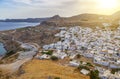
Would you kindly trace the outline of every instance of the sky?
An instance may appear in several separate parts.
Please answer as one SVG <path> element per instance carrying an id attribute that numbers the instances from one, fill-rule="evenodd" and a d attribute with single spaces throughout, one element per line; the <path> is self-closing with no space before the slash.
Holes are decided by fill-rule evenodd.
<path id="1" fill-rule="evenodd" d="M 59 15 L 62 16 L 67 17 L 80 14 L 85 13 L 103 14 L 109 15 L 115 12 L 120 10 L 120 0 L 0 0 L 0 19 L 12 18 L 16 19 L 14 18 L 35 18 L 46 17 L 50 17 L 55 15 Z"/>

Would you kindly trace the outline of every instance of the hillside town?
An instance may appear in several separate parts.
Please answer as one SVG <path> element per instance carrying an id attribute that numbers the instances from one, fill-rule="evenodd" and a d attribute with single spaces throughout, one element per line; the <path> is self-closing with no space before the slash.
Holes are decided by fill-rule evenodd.
<path id="1" fill-rule="evenodd" d="M 0 79 L 120 79 L 120 0 L 0 0 L 0 11 L 1 9 L 0 16 Z"/>
<path id="2" fill-rule="evenodd" d="M 82 14 L 77 16 L 79 20 L 81 16 L 87 16 L 87 21 L 85 17 L 81 18 L 81 22 L 84 22 L 82 23 L 75 23 L 74 18 L 77 18 L 73 16 L 73 21 L 71 18 L 67 19 L 61 17 L 57 15 L 55 16 L 35 27 L 29 27 L 5 31 L 1 31 L 0 34 L 0 40 L 4 45 L 7 52 L 5 55 L 1 57 L 0 65 L 0 69 L 2 69 L 2 71 L 7 71 L 8 69 L 10 73 L 16 73 L 16 71 L 20 71 L 14 76 L 17 79 L 17 75 L 22 73 L 23 75 L 22 76 L 21 74 L 20 79 L 27 79 L 25 78 L 28 72 L 30 74 L 34 73 L 38 75 L 40 77 L 36 78 L 36 75 L 31 76 L 29 79 L 33 79 L 35 76 L 35 79 L 42 79 L 40 78 L 44 75 L 40 75 L 41 73 L 46 75 L 44 76 L 44 77 L 48 79 L 57 79 L 54 77 L 58 77 L 60 79 L 80 79 L 78 78 L 85 79 L 120 79 L 120 21 L 117 19 L 113 20 L 116 22 L 102 21 L 105 20 L 109 20 L 108 16 L 105 17 L 101 15 Z M 11 77 L 11 74 L 4 75 L 0 77 L 1 78 L 7 76 Z M 64 73 L 69 72 L 70 70 L 68 78 Z M 30 71 L 27 71 L 26 68 L 30 69 Z M 94 15 L 97 19 L 93 19 Z M 50 62 L 51 63 L 51 67 L 49 67 Z M 62 70 L 63 69 L 65 71 L 60 71 L 60 69 Z M 43 73 L 41 70 L 39 69 L 43 69 Z M 88 21 L 92 20 L 90 23 Z M 32 64 L 34 66 L 31 68 Z M 40 71 L 36 72 L 38 69 Z M 60 72 L 59 74 L 58 76 L 58 72 Z M 24 74 L 25 76 L 22 78 Z M 55 21 L 58 20 L 57 22 Z M 98 23 L 95 22 L 97 21 Z M 54 70 L 56 71 L 51 71 Z M 48 74 L 47 76 L 46 73 Z"/>
<path id="3" fill-rule="evenodd" d="M 92 59 L 92 62 L 95 64 L 94 69 L 96 69 L 100 72 L 99 73 L 100 78 L 105 79 L 120 79 L 120 71 L 116 72 L 113 74 L 111 73 L 111 69 L 119 69 L 120 67 L 120 32 L 120 26 L 115 30 L 110 30 L 109 25 L 111 24 L 103 23 L 103 25 L 105 29 L 102 29 L 98 27 L 95 28 L 97 29 L 93 29 L 86 27 L 82 27 L 78 26 L 72 27 L 64 27 L 58 28 L 61 30 L 60 33 L 55 34 L 56 37 L 60 37 L 59 41 L 48 45 L 44 45 L 43 47 L 43 51 L 45 52 L 49 50 L 53 50 L 53 52 L 52 56 L 54 56 L 58 57 L 59 59 L 63 59 L 67 57 L 69 57 L 69 59 L 71 59 L 67 65 L 70 66 L 78 67 L 80 65 L 85 65 L 86 63 L 87 62 L 79 63 L 81 62 L 75 59 L 75 58 L 77 55 L 84 56 L 84 57 Z M 36 58 L 45 59 L 50 59 L 51 55 L 45 53 L 41 55 L 36 56 L 38 57 Z M 80 72 L 83 74 L 87 75 L 90 72 L 91 68 L 90 70 L 82 69 Z"/>

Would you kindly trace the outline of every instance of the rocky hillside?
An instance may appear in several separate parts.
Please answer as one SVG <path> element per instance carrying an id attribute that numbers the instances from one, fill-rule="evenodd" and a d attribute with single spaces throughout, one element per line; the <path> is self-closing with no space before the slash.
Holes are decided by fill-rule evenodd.
<path id="1" fill-rule="evenodd" d="M 60 17 L 59 15 L 51 17 L 50 19 L 41 23 L 41 25 L 45 25 L 58 26 L 72 26 L 76 25 L 85 26 L 94 26 L 98 24 L 99 26 L 102 21 L 103 23 L 103 19 L 104 21 L 108 21 L 107 17 L 109 16 L 100 15 L 90 14 L 82 14 L 80 15 L 69 17 Z"/>
<path id="2" fill-rule="evenodd" d="M 102 26 L 102 23 L 114 23 L 112 24 L 117 23 L 118 23 L 118 20 L 120 20 L 120 16 L 119 18 L 120 12 L 117 12 L 112 15 L 103 15 L 93 14 L 89 14 L 85 13 L 87 14 L 82 14 L 70 17 L 61 17 L 58 15 L 56 15 L 52 17 L 46 21 L 42 22 L 41 25 L 45 25 L 56 26 L 76 26 L 74 25 L 84 26 L 85 27 L 86 26 L 91 27 L 98 26 Z"/>
<path id="3" fill-rule="evenodd" d="M 41 26 L 39 25 L 35 27 L 30 27 L 22 28 L 14 30 L 4 31 L 2 32 L 1 30 L 0 35 L 0 41 L 4 43 L 6 48 L 8 51 L 12 51 L 16 52 L 18 50 L 17 46 L 18 48 L 18 44 L 15 42 L 18 41 L 25 43 L 30 43 L 28 42 L 32 43 L 36 43 L 40 45 L 41 48 L 43 45 L 51 43 L 59 40 L 59 38 L 56 38 L 54 35 L 54 34 L 59 32 L 60 31 L 56 28 L 58 27 L 50 26 Z"/>
<path id="4" fill-rule="evenodd" d="M 111 19 L 112 19 L 114 23 L 118 23 L 120 20 L 120 11 L 117 12 L 112 15 L 111 14 Z"/>

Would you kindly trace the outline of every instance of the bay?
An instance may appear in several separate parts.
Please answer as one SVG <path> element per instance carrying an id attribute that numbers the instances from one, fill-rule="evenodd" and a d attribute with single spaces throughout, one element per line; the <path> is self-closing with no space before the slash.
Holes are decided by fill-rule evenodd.
<path id="1" fill-rule="evenodd" d="M 22 22 L 0 22 L 0 31 L 10 30 L 20 28 L 32 26 L 35 26 L 41 23 L 34 23 Z"/>

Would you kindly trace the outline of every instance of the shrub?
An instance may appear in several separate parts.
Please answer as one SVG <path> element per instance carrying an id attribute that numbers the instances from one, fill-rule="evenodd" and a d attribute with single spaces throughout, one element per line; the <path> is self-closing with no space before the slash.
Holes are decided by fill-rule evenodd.
<path id="1" fill-rule="evenodd" d="M 53 79 L 60 79 L 60 77 L 56 77 Z"/>
<path id="2" fill-rule="evenodd" d="M 85 47 L 81 47 L 81 50 L 87 50 L 87 48 Z"/>
<path id="3" fill-rule="evenodd" d="M 92 64 L 88 62 L 86 65 L 89 66 L 93 67 L 93 65 Z"/>
<path id="4" fill-rule="evenodd" d="M 51 56 L 51 60 L 55 61 L 58 60 L 58 57 L 55 56 Z"/>
<path id="5" fill-rule="evenodd" d="M 83 69 L 90 70 L 87 66 L 79 65 L 78 69 L 80 70 Z"/>
<path id="6" fill-rule="evenodd" d="M 8 51 L 4 57 L 3 58 L 3 59 L 8 57 L 16 53 L 15 51 L 11 50 L 9 51 Z"/>
<path id="7" fill-rule="evenodd" d="M 114 73 L 120 71 L 120 68 L 115 68 L 117 69 L 112 69 L 111 72 L 112 74 L 116 74 Z"/>
<path id="8" fill-rule="evenodd" d="M 84 61 L 80 61 L 81 65 L 83 62 Z"/>
<path id="9" fill-rule="evenodd" d="M 42 54 L 52 55 L 54 53 L 52 52 L 54 51 L 50 50 L 46 52 L 42 52 Z"/>
<path id="10" fill-rule="evenodd" d="M 78 59 L 82 57 L 80 56 L 82 55 L 78 54 L 76 56 Z"/>
<path id="11" fill-rule="evenodd" d="M 53 54 L 53 50 L 51 50 L 47 52 L 49 53 L 47 54 L 52 55 Z"/>
<path id="12" fill-rule="evenodd" d="M 99 76 L 99 71 L 97 70 L 93 70 L 95 71 L 91 71 L 90 74 L 90 79 L 100 79 Z"/>

